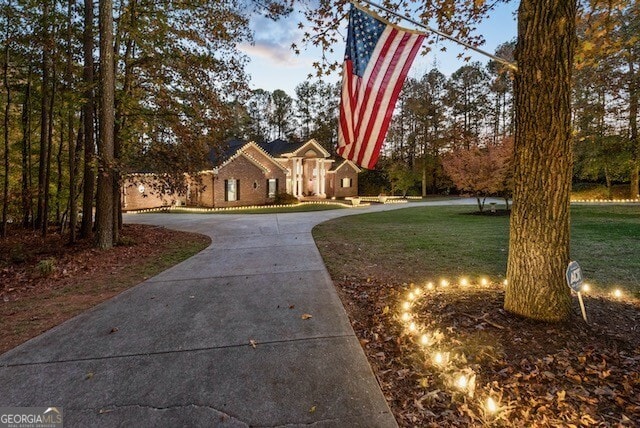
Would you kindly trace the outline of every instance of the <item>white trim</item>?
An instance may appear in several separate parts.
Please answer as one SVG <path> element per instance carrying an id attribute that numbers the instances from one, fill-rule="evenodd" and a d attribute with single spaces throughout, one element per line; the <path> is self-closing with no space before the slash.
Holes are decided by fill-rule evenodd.
<path id="1" fill-rule="evenodd" d="M 218 167 L 213 170 L 214 174 L 218 174 L 220 170 L 224 168 L 234 160 L 242 156 L 244 157 L 253 164 L 267 174 L 271 171 L 254 158 L 248 154 L 240 150 L 239 151 Z"/>
<path id="2" fill-rule="evenodd" d="M 329 172 L 336 172 L 345 165 L 347 165 L 347 164 L 353 168 L 357 173 L 361 172 L 361 169 L 355 164 L 349 160 L 345 159 L 335 170 Z"/>
<path id="3" fill-rule="evenodd" d="M 330 153 L 325 150 L 315 139 L 311 139 L 305 143 L 299 148 L 293 152 L 290 153 L 294 156 L 302 156 L 298 153 L 302 153 L 302 150 L 308 145 L 314 145 L 322 155 L 323 158 L 327 158 L 330 157 Z"/>
<path id="4" fill-rule="evenodd" d="M 243 151 L 249 146 L 253 147 L 263 154 L 273 163 L 279 168 L 283 171 L 286 172 L 288 171 L 287 168 L 282 165 L 273 157 L 268 153 L 254 141 L 250 141 L 244 145 L 239 149 L 237 150 L 242 151 Z"/>

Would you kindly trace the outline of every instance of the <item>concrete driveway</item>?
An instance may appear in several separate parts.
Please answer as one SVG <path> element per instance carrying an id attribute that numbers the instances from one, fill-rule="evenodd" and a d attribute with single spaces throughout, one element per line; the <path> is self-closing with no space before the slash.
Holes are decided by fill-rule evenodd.
<path id="1" fill-rule="evenodd" d="M 65 427 L 114 426 L 160 427 L 196 426 L 282 426 L 397 427 L 351 326 L 310 233 L 313 225 L 341 216 L 423 205 L 475 204 L 475 200 L 444 201 L 304 213 L 252 215 L 149 214 L 124 216 L 126 222 L 148 224 L 207 234 L 213 239 L 210 248 L 100 305 L 0 356 L 0 406 L 63 406 Z"/>

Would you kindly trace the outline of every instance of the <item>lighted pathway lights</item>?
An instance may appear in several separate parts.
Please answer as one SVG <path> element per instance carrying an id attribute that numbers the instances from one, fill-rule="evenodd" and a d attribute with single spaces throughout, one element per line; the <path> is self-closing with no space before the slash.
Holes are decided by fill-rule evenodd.
<path id="1" fill-rule="evenodd" d="M 428 291 L 449 289 L 454 283 L 463 289 L 468 289 L 474 286 L 487 288 L 490 284 L 490 280 L 483 276 L 475 282 L 467 277 L 462 277 L 456 282 L 451 283 L 447 278 L 440 278 L 438 288 L 431 282 L 426 282 L 423 288 L 411 283 L 410 289 L 406 294 L 406 299 L 400 302 L 401 313 L 396 317 L 404 328 L 405 333 L 415 345 L 426 365 L 434 369 L 442 384 L 453 394 L 462 394 L 469 405 L 469 400 L 473 400 L 476 392 L 476 374 L 472 368 L 467 365 L 467 358 L 463 355 L 455 354 L 447 350 L 445 335 L 439 330 L 430 331 L 426 326 L 418 322 L 416 317 L 412 310 L 420 298 L 429 297 Z M 506 417 L 506 413 L 509 407 L 500 405 L 501 397 L 492 392 L 477 399 L 477 404 L 487 422 L 496 420 L 500 417 Z M 610 292 L 613 297 L 619 300 L 625 296 L 619 288 Z M 591 290 L 591 286 L 585 282 L 582 287 L 582 292 L 587 292 Z M 501 284 L 505 286 L 509 283 L 505 278 Z"/>

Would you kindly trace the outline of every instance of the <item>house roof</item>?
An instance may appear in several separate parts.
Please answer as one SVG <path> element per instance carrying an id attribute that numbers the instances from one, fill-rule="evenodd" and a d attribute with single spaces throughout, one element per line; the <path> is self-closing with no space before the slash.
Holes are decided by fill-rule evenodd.
<path id="1" fill-rule="evenodd" d="M 243 157 L 260 169 L 264 172 L 269 172 L 269 169 L 253 157 L 246 153 L 240 150 L 238 150 L 234 155 L 229 158 L 214 170 L 215 174 L 216 173 L 227 165 L 235 159 L 239 157 Z"/>
<path id="2" fill-rule="evenodd" d="M 259 149 L 272 158 L 280 158 L 294 156 L 302 156 L 304 153 L 299 153 L 302 149 L 314 147 L 320 157 L 328 158 L 330 155 L 316 140 L 312 139 L 306 142 L 291 143 L 281 139 L 277 139 L 269 142 L 260 142 L 262 143 L 251 142 L 235 139 L 226 141 L 222 146 L 212 149 L 209 154 L 209 159 L 212 164 L 219 168 L 238 156 L 245 146 L 252 145 Z M 285 171 L 288 170 L 274 160 L 274 164 Z"/>
<path id="3" fill-rule="evenodd" d="M 293 143 L 285 141 L 280 139 L 277 139 L 270 142 L 265 142 L 257 144 L 270 155 L 274 157 L 280 157 L 287 153 L 292 153 L 302 147 L 306 143 Z"/>
<path id="4" fill-rule="evenodd" d="M 349 166 L 357 172 L 361 172 L 361 169 L 354 163 L 346 159 L 342 159 L 342 161 L 338 160 L 337 162 L 333 164 L 329 172 L 335 172 L 341 168 L 345 166 Z"/>

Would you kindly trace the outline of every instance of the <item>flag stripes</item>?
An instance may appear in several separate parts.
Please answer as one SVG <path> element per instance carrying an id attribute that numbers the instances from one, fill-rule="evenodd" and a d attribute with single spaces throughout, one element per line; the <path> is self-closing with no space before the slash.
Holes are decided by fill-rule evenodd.
<path id="1" fill-rule="evenodd" d="M 404 30 L 389 24 L 384 28 L 371 52 L 365 52 L 370 57 L 362 76 L 358 76 L 353 64 L 354 56 L 362 53 L 362 46 L 369 46 L 372 36 L 366 33 L 367 28 L 366 19 L 375 20 L 379 24 L 379 20 L 366 14 L 362 25 L 363 18 L 355 22 L 360 25 L 357 29 L 361 33 L 352 32 L 354 26 L 352 22 L 354 13 L 365 13 L 355 7 L 351 12 L 349 31 L 349 38 L 362 36 L 366 43 L 356 40 L 358 49 L 350 49 L 350 45 L 354 45 L 352 39 L 348 44 L 343 73 L 338 146 L 338 154 L 365 168 L 374 168 L 387 132 L 396 102 L 411 65 L 424 39 L 424 35 Z"/>

